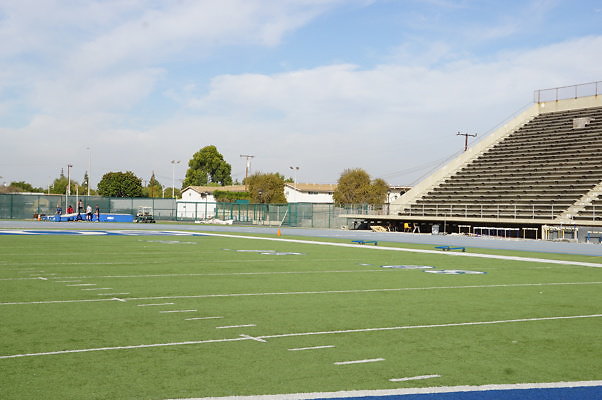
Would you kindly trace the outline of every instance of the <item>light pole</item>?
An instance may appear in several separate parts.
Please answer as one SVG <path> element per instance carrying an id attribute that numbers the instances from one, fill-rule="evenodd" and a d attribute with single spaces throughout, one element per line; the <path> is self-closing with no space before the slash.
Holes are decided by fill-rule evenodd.
<path id="1" fill-rule="evenodd" d="M 293 169 L 294 177 L 294 183 L 296 186 L 297 182 L 297 172 L 299 171 L 300 167 L 298 166 L 291 166 L 289 167 L 292 171 Z"/>
<path id="2" fill-rule="evenodd" d="M 91 175 L 91 159 L 92 151 L 90 147 L 86 147 L 86 151 L 87 149 L 89 152 L 89 166 L 88 170 L 87 189 L 87 196 L 90 196 Z"/>
<path id="3" fill-rule="evenodd" d="M 175 198 L 175 165 L 180 163 L 180 160 L 171 160 L 172 168 L 172 198 Z"/>
<path id="4" fill-rule="evenodd" d="M 68 198 L 71 194 L 70 189 L 70 170 L 73 166 L 72 164 L 68 164 L 67 166 L 68 176 L 68 184 L 66 190 L 66 196 L 65 205 L 66 207 L 68 202 Z"/>

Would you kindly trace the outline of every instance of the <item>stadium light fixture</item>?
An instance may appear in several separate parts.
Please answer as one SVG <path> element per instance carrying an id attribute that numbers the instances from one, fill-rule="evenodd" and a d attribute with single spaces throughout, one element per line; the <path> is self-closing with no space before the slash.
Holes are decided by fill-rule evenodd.
<path id="1" fill-rule="evenodd" d="M 172 198 L 175 198 L 175 165 L 180 163 L 180 160 L 171 160 L 172 168 Z"/>

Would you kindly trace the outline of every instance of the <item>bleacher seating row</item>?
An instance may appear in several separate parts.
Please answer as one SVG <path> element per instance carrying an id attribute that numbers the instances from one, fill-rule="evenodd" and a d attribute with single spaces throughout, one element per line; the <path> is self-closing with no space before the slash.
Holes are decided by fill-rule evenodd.
<path id="1" fill-rule="evenodd" d="M 479 156 L 406 208 L 403 213 L 408 215 L 492 218 L 503 216 L 513 218 L 552 219 L 563 214 L 602 181 L 602 107 L 591 108 L 541 114 L 492 146 Z M 574 216 L 575 220 L 602 220 L 602 199 L 597 199 Z"/>

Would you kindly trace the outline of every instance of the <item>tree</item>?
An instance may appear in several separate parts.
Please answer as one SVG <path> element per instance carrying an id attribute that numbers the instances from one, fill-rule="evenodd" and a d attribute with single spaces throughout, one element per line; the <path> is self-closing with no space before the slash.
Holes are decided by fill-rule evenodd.
<path id="1" fill-rule="evenodd" d="M 333 194 L 333 199 L 336 204 L 370 204 L 375 205 L 385 203 L 388 190 L 388 185 L 383 179 L 376 179 L 372 182 L 368 173 L 362 169 L 347 169 L 341 175 L 338 181 L 337 187 Z"/>
<path id="2" fill-rule="evenodd" d="M 143 192 L 144 196 L 153 198 L 162 197 L 163 193 L 162 195 L 163 188 L 159 181 L 156 178 L 154 172 L 153 172 L 148 184 L 144 189 Z"/>
<path id="3" fill-rule="evenodd" d="M 248 187 L 249 194 L 253 203 L 274 203 L 278 204 L 287 203 L 284 193 L 284 186 L 285 184 L 282 175 L 275 173 L 262 173 L 258 172 L 245 179 L 245 183 Z"/>
<path id="4" fill-rule="evenodd" d="M 67 190 L 68 182 L 68 178 L 64 174 L 62 170 L 60 176 L 54 180 L 49 191 L 53 194 L 65 194 Z M 71 179 L 70 186 L 70 194 L 76 194 L 76 186 L 79 186 L 76 180 Z"/>
<path id="5" fill-rule="evenodd" d="M 81 188 L 82 193 L 86 194 L 88 189 L 89 183 L 89 179 L 88 172 L 86 171 L 83 179 Z"/>
<path id="6" fill-rule="evenodd" d="M 17 182 L 11 182 L 9 186 L 12 190 L 14 192 L 22 192 L 37 193 L 44 192 L 44 188 L 38 188 L 34 187 L 30 184 L 24 181 L 19 181 Z"/>
<path id="7" fill-rule="evenodd" d="M 111 172 L 104 174 L 98 185 L 98 192 L 101 196 L 114 197 L 142 197 L 142 181 L 131 171 L 126 172 Z"/>
<path id="8" fill-rule="evenodd" d="M 231 169 L 231 165 L 226 162 L 215 146 L 211 145 L 203 148 L 194 154 L 192 159 L 188 163 L 189 167 L 184 181 L 182 187 L 193 186 L 204 186 L 210 183 L 218 184 L 223 186 L 232 184 Z"/>

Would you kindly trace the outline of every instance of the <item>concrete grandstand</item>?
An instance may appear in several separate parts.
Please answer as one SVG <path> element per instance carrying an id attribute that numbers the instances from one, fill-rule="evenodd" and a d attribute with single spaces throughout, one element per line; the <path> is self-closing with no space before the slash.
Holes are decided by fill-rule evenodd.
<path id="1" fill-rule="evenodd" d="M 350 219 L 360 223 L 364 226 L 382 226 L 389 230 L 436 231 L 448 233 L 489 234 L 499 236 L 557 239 L 575 239 L 578 230 L 589 238 L 602 236 L 602 158 L 602 81 L 587 84 L 535 91 L 535 102 L 513 119 L 488 135 L 482 140 L 422 181 L 390 206 L 387 215 L 346 215 Z"/>

